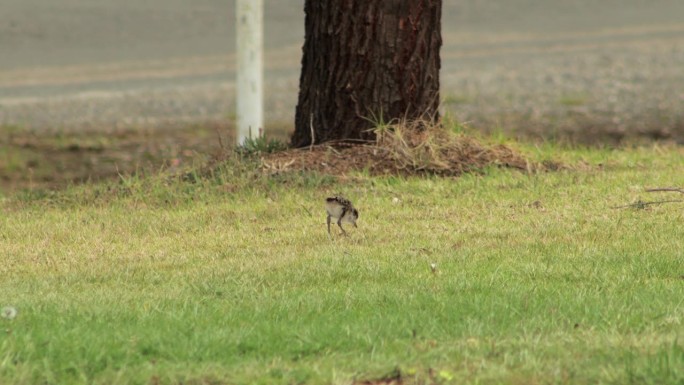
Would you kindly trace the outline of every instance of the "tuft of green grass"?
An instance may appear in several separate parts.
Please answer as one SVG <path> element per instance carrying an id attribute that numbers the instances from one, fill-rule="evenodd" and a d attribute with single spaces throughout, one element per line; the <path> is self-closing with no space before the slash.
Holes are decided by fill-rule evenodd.
<path id="1" fill-rule="evenodd" d="M 236 149 L 237 153 L 243 156 L 249 156 L 263 154 L 267 154 L 287 150 L 287 144 L 278 139 L 269 138 L 265 135 L 261 135 L 254 138 L 246 138 L 243 144 L 239 145 Z"/>
<path id="2" fill-rule="evenodd" d="M 684 312 L 682 203 L 652 205 L 643 210 L 610 208 L 639 200 L 658 200 L 668 195 L 644 193 L 646 187 L 682 185 L 682 148 L 665 147 L 616 150 L 560 149 L 548 144 L 520 147 L 539 159 L 554 156 L 577 166 L 554 172 L 529 174 L 501 169 L 454 178 L 372 177 L 363 174 L 341 177 L 296 173 L 270 177 L 262 175 L 253 161 L 230 159 L 210 170 L 183 175 L 121 177 L 119 181 L 70 187 L 66 191 L 25 196 L 12 194 L 0 202 L 0 306 L 18 310 L 14 319 L 0 318 L 0 383 L 147 384 L 213 383 L 324 384 L 396 378 L 408 383 L 605 384 L 684 383 Z M 350 236 L 326 235 L 323 199 L 330 193 L 344 193 L 360 210 L 359 229 L 349 229 Z"/>
<path id="3" fill-rule="evenodd" d="M 568 94 L 561 96 L 558 100 L 558 104 L 568 107 L 573 107 L 582 106 L 587 104 L 589 99 L 588 95 L 582 94 Z"/>

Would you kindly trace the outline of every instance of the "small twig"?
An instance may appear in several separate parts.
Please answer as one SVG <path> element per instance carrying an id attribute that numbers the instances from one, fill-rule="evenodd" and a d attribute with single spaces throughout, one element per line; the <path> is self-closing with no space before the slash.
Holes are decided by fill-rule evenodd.
<path id="1" fill-rule="evenodd" d="M 328 149 L 335 153 L 335 154 L 340 155 L 342 154 L 333 147 L 332 146 L 328 146 Z"/>
<path id="2" fill-rule="evenodd" d="M 654 201 L 646 202 L 639 200 L 638 201 L 632 204 L 619 206 L 614 206 L 610 208 L 616 209 L 625 208 L 629 208 L 631 207 L 639 209 L 645 209 L 646 206 L 651 205 L 667 203 L 680 202 L 684 202 L 683 200 L 670 200 Z"/>
<path id="3" fill-rule="evenodd" d="M 225 151 L 226 149 L 223 143 L 219 128 L 218 129 L 218 125 L 215 129 L 218 139 L 219 146 L 220 150 Z"/>
<path id="4" fill-rule="evenodd" d="M 647 189 L 644 191 L 649 192 L 659 192 L 663 191 L 674 192 L 678 192 L 684 194 L 684 189 L 680 188 L 670 187 L 666 187 L 664 188 L 655 188 Z"/>
<path id="5" fill-rule="evenodd" d="M 310 116 L 310 122 L 311 138 L 311 142 L 309 147 L 309 151 L 313 151 L 314 141 L 315 143 L 315 138 L 313 122 L 313 113 L 311 113 Z"/>
<path id="6" fill-rule="evenodd" d="M 362 143 L 372 143 L 371 141 L 365 140 L 341 139 L 343 140 L 333 140 L 313 145 L 314 146 L 296 148 L 292 148 L 287 151 L 295 152 L 308 151 L 311 147 L 315 148 L 313 149 L 326 148 L 337 145 L 341 147 L 345 145 L 348 147 L 366 146 L 367 147 L 376 147 L 373 145 L 365 145 Z"/>
<path id="7" fill-rule="evenodd" d="M 311 217 L 313 217 L 313 215 L 311 211 L 305 206 L 303 204 L 299 204 L 308 214 Z"/>

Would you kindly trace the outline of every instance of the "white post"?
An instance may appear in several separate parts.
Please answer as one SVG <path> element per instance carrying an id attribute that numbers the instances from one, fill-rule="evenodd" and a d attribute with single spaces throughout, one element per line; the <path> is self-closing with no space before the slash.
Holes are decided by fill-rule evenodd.
<path id="1" fill-rule="evenodd" d="M 238 145 L 243 144 L 246 138 L 257 138 L 263 131 L 263 0 L 236 0 L 237 30 L 237 141 Z"/>

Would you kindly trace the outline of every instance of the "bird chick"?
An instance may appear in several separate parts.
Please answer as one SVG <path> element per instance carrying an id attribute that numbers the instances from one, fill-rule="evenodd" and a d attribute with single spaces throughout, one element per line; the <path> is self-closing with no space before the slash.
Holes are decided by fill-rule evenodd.
<path id="1" fill-rule="evenodd" d="M 357 228 L 356 221 L 360 215 L 357 209 L 353 207 L 352 203 L 348 200 L 340 196 L 335 196 L 326 198 L 327 224 L 328 232 L 330 235 L 330 229 L 331 219 L 337 219 L 337 224 L 346 236 L 346 232 L 342 226 L 342 222 L 350 223 Z"/>

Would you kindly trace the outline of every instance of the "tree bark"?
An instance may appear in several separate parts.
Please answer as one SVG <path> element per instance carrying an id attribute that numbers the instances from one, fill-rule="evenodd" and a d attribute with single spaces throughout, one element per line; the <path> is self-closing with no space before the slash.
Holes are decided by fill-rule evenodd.
<path id="1" fill-rule="evenodd" d="M 442 0 L 305 0 L 305 38 L 299 96 L 295 119 L 295 131 L 292 137 L 292 145 L 296 147 L 310 145 L 313 139 L 316 144 L 332 140 L 357 139 L 372 140 L 374 136 L 370 129 L 379 121 L 388 122 L 394 119 L 438 119 L 441 36 L 441 18 Z"/>

